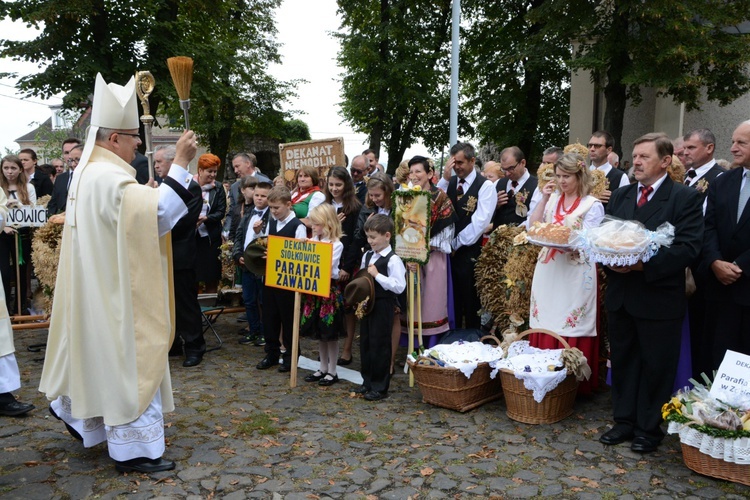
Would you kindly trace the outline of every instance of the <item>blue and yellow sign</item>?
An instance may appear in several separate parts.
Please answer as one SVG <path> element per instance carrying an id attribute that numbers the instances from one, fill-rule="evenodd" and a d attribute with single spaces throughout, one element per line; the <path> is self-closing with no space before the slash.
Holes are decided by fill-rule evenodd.
<path id="1" fill-rule="evenodd" d="M 302 240 L 273 236 L 269 236 L 268 240 L 265 284 L 272 287 L 319 296 L 328 297 L 330 293 L 331 271 L 333 252 L 333 244 L 309 240 Z"/>

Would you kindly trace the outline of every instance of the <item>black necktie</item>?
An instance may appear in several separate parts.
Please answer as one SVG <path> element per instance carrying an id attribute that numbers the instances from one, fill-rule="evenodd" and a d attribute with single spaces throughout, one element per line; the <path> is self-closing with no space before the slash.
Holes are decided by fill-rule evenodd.
<path id="1" fill-rule="evenodd" d="M 511 184 L 511 188 L 507 193 L 509 197 L 513 195 L 518 186 L 518 182 L 516 181 L 512 181 Z"/>
<path id="2" fill-rule="evenodd" d="M 686 185 L 690 185 L 693 178 L 694 179 L 695 178 L 697 174 L 695 170 L 691 169 L 687 171 L 686 176 L 684 183 Z"/>

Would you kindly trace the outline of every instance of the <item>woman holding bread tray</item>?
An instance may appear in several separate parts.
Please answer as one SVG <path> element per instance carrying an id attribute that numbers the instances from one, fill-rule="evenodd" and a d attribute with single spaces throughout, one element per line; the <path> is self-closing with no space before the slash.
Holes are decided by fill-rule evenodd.
<path id="1" fill-rule="evenodd" d="M 586 357 L 592 370 L 590 380 L 579 385 L 579 393 L 589 393 L 596 387 L 598 379 L 597 361 L 599 348 L 596 328 L 597 312 L 597 278 L 595 265 L 584 258 L 578 251 L 565 249 L 570 232 L 598 226 L 604 215 L 604 209 L 600 201 L 590 194 L 592 180 L 590 172 L 578 154 L 569 153 L 562 156 L 555 164 L 556 182 L 549 182 L 541 188 L 543 197 L 529 218 L 532 229 L 529 236 L 538 240 L 551 241 L 552 245 L 541 250 L 538 257 L 532 284 L 530 304 L 530 328 L 542 328 L 551 330 L 564 337 L 571 347 L 578 347 Z M 533 334 L 530 338 L 531 346 L 552 349 L 563 348 L 552 336 Z"/>

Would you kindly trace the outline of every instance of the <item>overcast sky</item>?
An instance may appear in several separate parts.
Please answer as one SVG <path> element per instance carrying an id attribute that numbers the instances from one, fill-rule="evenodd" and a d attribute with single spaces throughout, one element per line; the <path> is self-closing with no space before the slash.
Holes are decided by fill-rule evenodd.
<path id="1" fill-rule="evenodd" d="M 308 123 L 313 138 L 344 137 L 346 152 L 350 158 L 366 148 L 366 137 L 361 134 L 356 134 L 345 124 L 339 113 L 340 89 L 339 83 L 341 70 L 335 62 L 339 43 L 329 35 L 339 27 L 339 19 L 336 13 L 337 7 L 335 0 L 284 0 L 276 15 L 279 41 L 283 44 L 281 48 L 282 64 L 271 67 L 271 73 L 283 80 L 303 78 L 309 81 L 298 88 L 299 97 L 290 104 L 289 108 L 306 112 L 297 117 Z M 61 103 L 61 99 L 55 98 L 45 102 L 37 98 L 23 98 L 14 91 L 15 79 L 1 79 L 0 84 L 0 104 L 4 117 L 0 122 L 0 152 L 4 154 L 6 148 L 17 152 L 18 146 L 14 140 L 34 129 L 39 124 L 51 116 L 48 105 Z M 23 24 L 2 20 L 0 24 L 0 32 L 5 39 L 30 39 L 35 37 L 35 31 L 29 29 Z M 14 62 L 4 58 L 0 63 L 0 72 L 17 72 L 22 75 L 39 71 L 35 64 Z M 406 157 L 416 154 L 426 154 L 426 150 L 420 146 L 407 150 Z M 381 164 L 387 162 L 387 153 L 381 151 Z M 163 85 L 172 82 L 156 82 Z"/>

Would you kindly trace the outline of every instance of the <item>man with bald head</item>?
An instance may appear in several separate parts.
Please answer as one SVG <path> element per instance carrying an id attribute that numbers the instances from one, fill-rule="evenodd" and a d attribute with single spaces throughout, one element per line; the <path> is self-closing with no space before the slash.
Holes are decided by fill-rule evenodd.
<path id="1" fill-rule="evenodd" d="M 717 177 L 709 184 L 705 221 L 706 229 L 700 270 L 707 278 L 706 298 L 708 303 L 706 327 L 713 343 L 712 352 L 713 369 L 717 369 L 727 349 L 750 355 L 750 202 L 750 120 L 740 124 L 733 133 L 731 151 L 735 168 Z"/>
<path id="2" fill-rule="evenodd" d="M 350 167 L 350 172 L 355 189 L 356 196 L 364 206 L 367 196 L 366 176 L 369 171 L 368 160 L 364 155 L 358 155 L 353 158 Z"/>

